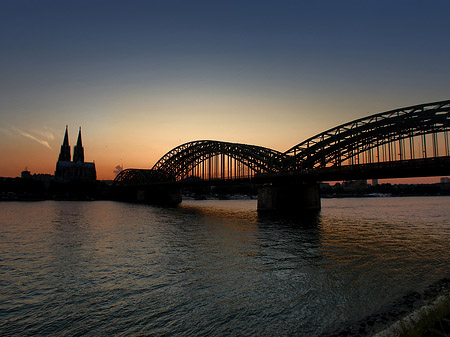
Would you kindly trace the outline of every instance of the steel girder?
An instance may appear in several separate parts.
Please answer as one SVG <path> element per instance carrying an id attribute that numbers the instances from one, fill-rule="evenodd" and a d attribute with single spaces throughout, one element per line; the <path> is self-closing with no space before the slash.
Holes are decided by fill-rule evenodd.
<path id="1" fill-rule="evenodd" d="M 185 178 L 196 167 L 212 157 L 219 155 L 228 156 L 250 168 L 255 173 L 273 173 L 320 168 L 328 166 L 339 166 L 347 160 L 364 152 L 393 142 L 400 141 L 407 138 L 439 132 L 450 131 L 450 100 L 401 108 L 376 114 L 340 125 L 310 138 L 302 142 L 283 153 L 272 149 L 252 145 L 206 140 L 193 141 L 180 145 L 168 152 L 150 169 L 127 169 L 118 174 L 114 181 L 121 184 L 147 184 L 179 180 Z"/>
<path id="2" fill-rule="evenodd" d="M 168 181 L 172 180 L 170 176 L 166 175 L 161 172 L 159 172 L 149 169 L 125 169 L 118 174 L 114 179 L 114 183 L 125 185 L 146 185 L 151 184 L 157 182 Z"/>
<path id="3" fill-rule="evenodd" d="M 219 155 L 226 155 L 240 162 L 250 168 L 254 173 L 270 173 L 279 171 L 285 159 L 283 153 L 268 148 L 257 146 L 244 144 L 224 142 L 208 140 L 202 140 L 185 143 L 173 149 L 167 153 L 153 166 L 152 170 L 164 173 L 173 177 L 177 180 L 183 179 L 198 165 L 210 158 Z"/>
<path id="4" fill-rule="evenodd" d="M 361 153 L 385 144 L 411 137 L 450 130 L 450 100 L 418 105 L 376 114 L 340 125 L 310 138 L 293 147 L 284 153 L 289 159 L 282 171 L 310 169 L 328 166 L 339 166 L 346 160 Z"/>

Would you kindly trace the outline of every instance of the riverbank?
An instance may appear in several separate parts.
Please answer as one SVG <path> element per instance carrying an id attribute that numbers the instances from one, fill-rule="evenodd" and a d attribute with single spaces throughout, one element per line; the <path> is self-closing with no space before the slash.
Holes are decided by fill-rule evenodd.
<path id="1" fill-rule="evenodd" d="M 450 292 L 446 291 L 433 301 L 428 304 L 423 306 L 390 326 L 379 333 L 374 336 L 376 337 L 391 337 L 395 336 L 404 337 L 422 337 L 447 336 L 450 332 Z"/>
<path id="2" fill-rule="evenodd" d="M 117 190 L 114 186 L 113 181 L 99 181 L 91 182 L 83 181 L 63 183 L 54 180 L 51 175 L 42 176 L 38 175 L 25 178 L 12 178 L 0 177 L 0 201 L 23 201 L 46 200 L 117 200 L 123 198 L 123 192 Z M 446 181 L 433 184 L 383 184 L 371 185 L 364 181 L 354 181 L 338 183 L 332 185 L 325 183 L 320 183 L 320 193 L 322 198 L 388 197 L 407 196 L 450 196 L 450 183 Z M 238 183 L 234 185 L 226 185 L 210 186 L 200 185 L 182 189 L 183 199 L 225 199 L 257 199 L 259 185 L 250 183 Z"/>
<path id="3" fill-rule="evenodd" d="M 410 292 L 398 299 L 394 301 L 388 306 L 358 322 L 353 323 L 341 330 L 331 334 L 331 336 L 374 336 L 378 337 L 411 336 L 417 337 L 424 336 L 436 336 L 429 333 L 441 319 L 450 315 L 450 278 L 446 277 L 428 286 L 422 293 L 414 292 Z"/>

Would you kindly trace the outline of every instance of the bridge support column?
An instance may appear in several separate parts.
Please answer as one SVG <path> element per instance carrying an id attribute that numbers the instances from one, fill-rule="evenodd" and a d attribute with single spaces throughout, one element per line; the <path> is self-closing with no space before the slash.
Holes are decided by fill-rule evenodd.
<path id="1" fill-rule="evenodd" d="M 290 184 L 266 184 L 260 187 L 258 191 L 258 211 L 287 211 L 291 212 L 296 211 L 300 212 L 305 211 L 315 211 L 320 210 L 321 207 L 319 183 L 294 183 Z"/>
<path id="2" fill-rule="evenodd" d="M 136 201 L 139 202 L 151 204 L 156 205 L 176 205 L 182 202 L 182 198 L 181 193 L 181 189 L 174 187 L 161 187 L 151 186 L 150 188 L 144 189 L 138 189 L 136 192 Z"/>

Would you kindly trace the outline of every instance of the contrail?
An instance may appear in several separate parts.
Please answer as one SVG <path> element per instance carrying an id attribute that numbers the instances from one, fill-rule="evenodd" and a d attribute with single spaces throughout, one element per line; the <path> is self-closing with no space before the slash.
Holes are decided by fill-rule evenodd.
<path id="1" fill-rule="evenodd" d="M 33 133 L 38 135 L 48 140 L 49 141 L 51 141 L 55 139 L 55 137 L 52 132 L 44 130 L 32 130 Z M 44 129 L 49 129 L 46 127 L 44 127 Z"/>
<path id="2" fill-rule="evenodd" d="M 13 129 L 21 135 L 28 138 L 33 140 L 43 145 L 51 150 L 52 150 L 51 146 L 49 145 L 48 141 L 41 139 L 38 138 L 30 134 L 19 129 L 15 127 L 12 127 Z"/>

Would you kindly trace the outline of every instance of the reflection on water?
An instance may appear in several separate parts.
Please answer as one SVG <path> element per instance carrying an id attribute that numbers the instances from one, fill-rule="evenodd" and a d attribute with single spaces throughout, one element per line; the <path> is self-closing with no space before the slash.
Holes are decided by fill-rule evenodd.
<path id="1" fill-rule="evenodd" d="M 66 202 L 0 203 L 0 316 L 0 334 L 5 335 L 72 335 L 77 334 L 100 335 L 111 334 L 152 335 L 209 335 L 321 335 L 371 314 L 410 290 L 419 290 L 436 280 L 448 275 L 449 265 L 450 214 L 448 197 L 421 198 L 323 199 L 321 213 L 304 217 L 257 214 L 255 200 L 235 201 L 185 201 L 178 209 L 108 202 Z"/>

